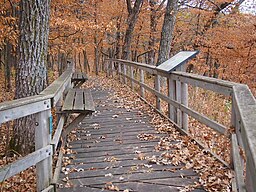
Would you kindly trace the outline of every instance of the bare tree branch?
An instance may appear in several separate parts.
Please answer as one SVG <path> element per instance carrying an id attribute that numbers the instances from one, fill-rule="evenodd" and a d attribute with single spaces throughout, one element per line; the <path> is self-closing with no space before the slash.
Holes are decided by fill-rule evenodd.
<path id="1" fill-rule="evenodd" d="M 79 32 L 81 31 L 79 30 L 78 30 L 73 33 L 69 34 L 59 35 L 53 38 L 49 38 L 49 40 L 55 40 L 59 38 L 65 37 L 69 37 L 74 35 L 78 33 Z"/>
<path id="2" fill-rule="evenodd" d="M 163 8 L 163 6 L 166 1 L 167 0 L 163 0 L 156 10 L 156 12 Z"/>
<path id="3" fill-rule="evenodd" d="M 128 13 L 131 14 L 132 12 L 131 0 L 126 0 Z"/>

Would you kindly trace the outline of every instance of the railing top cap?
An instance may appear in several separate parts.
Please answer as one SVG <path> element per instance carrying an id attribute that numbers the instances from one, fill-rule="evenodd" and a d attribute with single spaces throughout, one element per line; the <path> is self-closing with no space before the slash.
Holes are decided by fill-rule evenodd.
<path id="1" fill-rule="evenodd" d="M 171 71 L 175 70 L 175 69 L 183 64 L 190 59 L 194 58 L 199 52 L 200 51 L 181 51 L 172 57 L 168 60 L 156 67 L 156 69 L 166 72 L 170 73 Z"/>

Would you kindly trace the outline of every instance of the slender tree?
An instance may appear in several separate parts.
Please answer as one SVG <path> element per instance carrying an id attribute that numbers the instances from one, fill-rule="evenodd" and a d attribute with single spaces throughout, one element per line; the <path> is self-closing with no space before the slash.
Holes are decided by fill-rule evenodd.
<path id="1" fill-rule="evenodd" d="M 156 6 L 158 3 L 158 1 L 154 0 L 149 0 L 150 10 L 150 30 L 149 45 L 148 60 L 148 64 L 155 65 L 156 52 L 155 48 L 156 44 L 156 35 L 158 31 L 157 32 L 157 27 L 158 21 L 161 16 L 162 15 L 160 11 L 164 5 L 164 4 L 166 1 L 167 0 L 163 0 L 156 8 Z"/>
<path id="2" fill-rule="evenodd" d="M 164 17 L 164 22 L 162 28 L 160 44 L 158 55 L 157 65 L 159 65 L 168 59 L 170 54 L 172 38 L 173 37 L 174 27 L 176 16 L 177 10 L 178 0 L 168 0 Z M 160 80 L 158 75 L 156 75 L 155 80 L 155 88 L 156 90 L 160 90 Z M 156 105 L 159 110 L 161 108 L 160 103 L 160 98 L 158 97 L 156 97 Z"/>
<path id="3" fill-rule="evenodd" d="M 174 26 L 176 18 L 177 8 L 178 4 L 178 0 L 168 0 L 165 13 L 163 26 L 162 27 L 161 38 L 160 45 L 158 53 L 158 58 L 157 65 L 161 64 L 169 58 L 169 56 L 171 48 L 171 44 L 173 36 Z"/>
<path id="4" fill-rule="evenodd" d="M 126 60 L 129 59 L 130 59 L 130 47 L 131 49 L 132 36 L 137 19 L 138 19 L 138 15 L 140 11 L 141 5 L 142 7 L 143 0 L 136 0 L 133 7 L 132 6 L 131 0 L 126 0 L 128 13 L 128 18 L 127 20 L 128 26 L 125 33 L 124 45 L 123 46 L 122 59 Z"/>
<path id="5" fill-rule="evenodd" d="M 46 86 L 46 79 L 47 73 L 46 68 L 49 26 L 50 0 L 21 0 L 20 3 L 21 14 L 20 15 L 20 36 L 18 50 L 19 55 L 19 59 L 17 64 L 16 79 L 16 88 L 15 97 L 16 99 L 35 95 L 40 93 Z M 14 138 L 11 143 L 13 147 L 20 152 L 24 154 L 28 152 L 34 148 L 34 133 L 35 123 L 32 116 L 20 119 L 15 122 L 14 131 Z"/>

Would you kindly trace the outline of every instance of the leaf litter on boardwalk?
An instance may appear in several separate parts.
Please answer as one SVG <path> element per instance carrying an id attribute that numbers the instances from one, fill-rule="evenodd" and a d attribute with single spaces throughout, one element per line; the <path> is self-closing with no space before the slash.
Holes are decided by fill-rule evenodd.
<path id="1" fill-rule="evenodd" d="M 140 111 L 140 113 L 147 114 L 151 119 L 151 124 L 154 126 L 157 133 L 166 133 L 166 136 L 161 138 L 157 145 L 155 147 L 156 150 L 162 152 L 160 156 L 153 156 L 148 158 L 149 163 L 179 165 L 183 165 L 183 169 L 192 169 L 198 173 L 199 177 L 199 181 L 191 185 L 180 188 L 180 191 L 190 191 L 201 186 L 208 191 L 231 191 L 231 180 L 233 176 L 232 170 L 226 167 L 209 154 L 199 147 L 193 139 L 187 136 L 181 135 L 168 120 L 164 118 L 157 113 L 148 105 L 129 89 L 126 85 L 118 83 L 118 81 L 113 79 L 108 79 L 103 77 L 99 77 L 93 81 L 89 81 L 90 87 L 94 84 L 100 85 L 106 89 L 111 89 L 112 99 L 117 100 L 120 108 L 124 108 L 128 111 L 136 109 Z M 145 140 L 151 140 L 151 135 L 145 135 Z M 141 134 L 137 136 L 141 139 Z M 171 149 L 175 149 L 176 150 L 168 151 Z M 111 184 L 110 186 L 114 188 Z"/>

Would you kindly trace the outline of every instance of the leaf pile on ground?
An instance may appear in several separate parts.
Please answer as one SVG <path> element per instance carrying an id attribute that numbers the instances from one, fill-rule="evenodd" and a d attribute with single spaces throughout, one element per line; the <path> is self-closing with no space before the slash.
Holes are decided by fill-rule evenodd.
<path id="1" fill-rule="evenodd" d="M 97 79 L 93 79 L 93 81 L 88 81 L 85 86 L 87 87 L 102 86 L 103 88 L 112 90 L 114 100 L 119 100 L 120 106 L 121 107 L 129 109 L 135 109 L 149 115 L 151 119 L 151 123 L 158 132 L 167 134 L 163 136 L 155 147 L 155 149 L 161 152 L 161 156 L 157 157 L 153 156 L 148 159 L 149 163 L 163 164 L 182 165 L 184 169 L 188 169 L 193 168 L 198 174 L 200 178 L 199 183 L 195 183 L 194 185 L 185 187 L 182 191 L 189 191 L 200 185 L 204 187 L 205 190 L 210 191 L 231 191 L 231 180 L 233 176 L 232 170 L 228 168 L 198 146 L 194 140 L 188 136 L 182 135 L 175 129 L 171 122 L 166 119 L 159 114 L 155 112 L 156 111 L 138 97 L 139 96 L 131 91 L 129 87 L 121 83 L 116 80 L 103 77 L 97 77 Z M 149 140 L 154 136 L 150 135 L 138 135 L 138 138 L 142 139 Z M 169 151 L 171 148 L 176 150 Z"/>

